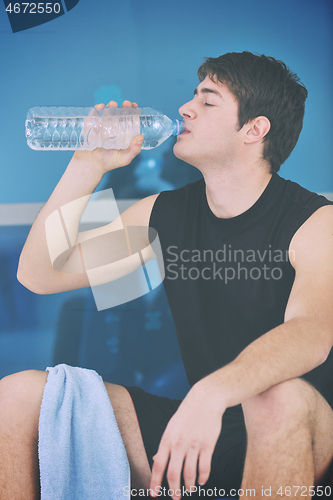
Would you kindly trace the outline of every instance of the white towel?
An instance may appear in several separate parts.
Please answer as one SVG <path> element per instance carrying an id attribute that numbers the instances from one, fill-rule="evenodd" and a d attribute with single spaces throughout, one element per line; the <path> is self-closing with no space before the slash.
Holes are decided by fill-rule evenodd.
<path id="1" fill-rule="evenodd" d="M 46 369 L 49 373 L 43 396 L 39 424 L 39 447 L 38 445 L 42 500 L 129 500 L 130 482 L 130 469 L 125 449 L 108 395 L 101 377 L 94 371 L 62 364 Z"/>

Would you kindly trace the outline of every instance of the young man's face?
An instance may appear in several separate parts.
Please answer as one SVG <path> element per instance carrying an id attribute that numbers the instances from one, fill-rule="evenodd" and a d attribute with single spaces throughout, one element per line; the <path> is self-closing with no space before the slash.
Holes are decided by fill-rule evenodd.
<path id="1" fill-rule="evenodd" d="M 207 76 L 199 85 L 194 93 L 194 98 L 180 108 L 179 112 L 183 116 L 186 127 L 185 132 L 178 136 L 174 149 L 174 154 L 181 159 L 199 168 L 206 165 L 219 164 L 232 164 L 239 153 L 239 149 L 242 143 L 242 135 L 238 129 L 238 105 L 235 98 L 226 85 L 213 81 Z"/>

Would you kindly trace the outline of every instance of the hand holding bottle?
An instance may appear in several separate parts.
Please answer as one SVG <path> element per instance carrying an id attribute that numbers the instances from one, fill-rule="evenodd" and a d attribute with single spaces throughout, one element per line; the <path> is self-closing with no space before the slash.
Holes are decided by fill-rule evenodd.
<path id="1" fill-rule="evenodd" d="M 128 149 L 111 149 L 97 148 L 91 151 L 81 150 L 75 151 L 73 159 L 84 160 L 97 164 L 100 169 L 103 176 L 106 172 L 128 165 L 140 152 L 144 139 L 143 135 L 138 134 L 132 139 Z M 121 106 L 125 108 L 136 108 L 138 105 L 127 100 L 125 100 Z M 115 108 L 119 105 L 114 101 L 110 101 L 106 107 Z M 97 111 L 105 108 L 105 104 L 99 104 L 94 107 Z"/>

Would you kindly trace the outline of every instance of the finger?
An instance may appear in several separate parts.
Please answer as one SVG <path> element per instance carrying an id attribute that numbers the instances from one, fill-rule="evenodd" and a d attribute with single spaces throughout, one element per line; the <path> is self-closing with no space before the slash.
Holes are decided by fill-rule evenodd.
<path id="1" fill-rule="evenodd" d="M 156 488 L 161 487 L 164 474 L 165 469 L 166 469 L 169 458 L 169 448 L 160 444 L 159 451 L 154 457 L 154 463 L 152 469 L 151 479 L 149 488 L 152 489 L 151 496 L 156 497 L 158 493 L 158 489 Z"/>
<path id="2" fill-rule="evenodd" d="M 184 462 L 185 454 L 184 450 L 180 450 L 175 451 L 175 449 L 171 454 L 170 460 L 169 462 L 166 476 L 170 490 L 173 490 L 174 494 L 170 496 L 175 500 L 179 500 L 181 497 L 181 482 L 180 480 Z"/>
<path id="3" fill-rule="evenodd" d="M 138 104 L 134 102 L 132 102 L 132 107 L 138 107 Z"/>
<path id="4" fill-rule="evenodd" d="M 122 103 L 122 107 L 132 107 L 132 105 L 131 101 L 127 100 L 126 100 Z"/>
<path id="5" fill-rule="evenodd" d="M 107 104 L 107 107 L 117 107 L 118 105 L 118 103 L 116 101 L 112 100 Z"/>
<path id="6" fill-rule="evenodd" d="M 124 150 L 115 150 L 115 161 L 118 166 L 126 166 L 140 153 L 144 138 L 144 135 L 136 135 L 132 140 L 129 147 Z"/>
<path id="7" fill-rule="evenodd" d="M 196 481 L 197 473 L 198 460 L 199 450 L 194 449 L 189 451 L 186 457 L 183 471 L 183 475 L 185 487 L 186 489 L 190 489 L 191 486 L 195 486 Z"/>
<path id="8" fill-rule="evenodd" d="M 101 103 L 94 106 L 94 107 L 99 110 L 99 109 L 103 109 L 105 107 L 104 103 Z"/>
<path id="9" fill-rule="evenodd" d="M 198 482 L 200 486 L 204 485 L 207 481 L 210 475 L 211 467 L 211 463 L 213 451 L 214 450 L 207 447 L 201 451 L 199 458 L 198 471 L 199 475 L 198 476 Z"/>
<path id="10" fill-rule="evenodd" d="M 141 150 L 141 148 L 144 141 L 144 135 L 140 134 L 138 135 L 136 135 L 131 141 L 129 148 L 126 150 L 124 151 L 130 150 L 132 154 L 133 152 L 135 155 L 136 156 Z"/>

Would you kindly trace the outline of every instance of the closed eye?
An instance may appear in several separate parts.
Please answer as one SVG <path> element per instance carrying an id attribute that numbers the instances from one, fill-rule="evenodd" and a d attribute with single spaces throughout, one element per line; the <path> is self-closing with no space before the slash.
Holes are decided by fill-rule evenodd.
<path id="1" fill-rule="evenodd" d="M 203 104 L 208 107 L 212 107 L 215 105 L 211 104 L 210 104 L 206 102 Z"/>

